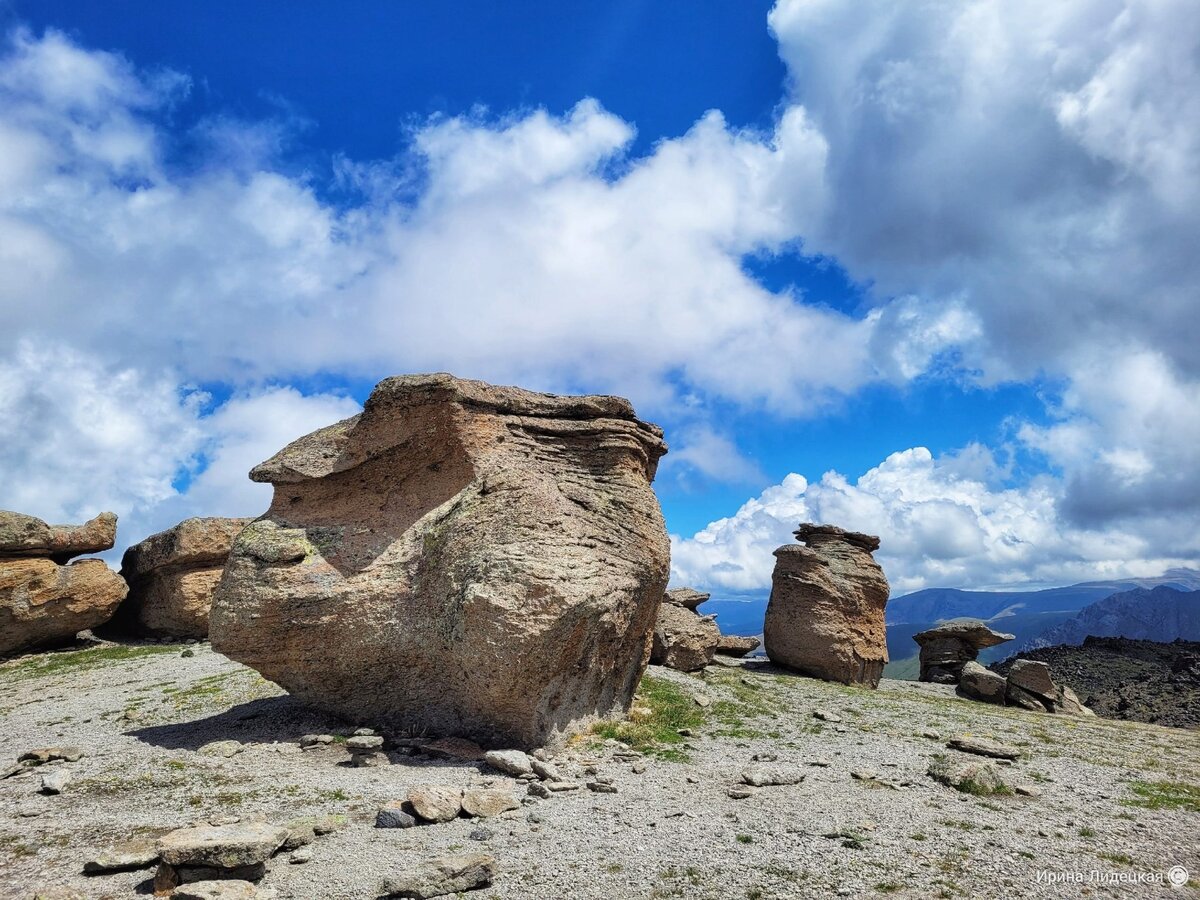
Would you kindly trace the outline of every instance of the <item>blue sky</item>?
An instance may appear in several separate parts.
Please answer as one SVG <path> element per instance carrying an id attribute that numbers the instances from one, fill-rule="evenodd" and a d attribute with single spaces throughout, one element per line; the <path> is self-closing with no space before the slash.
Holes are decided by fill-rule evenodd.
<path id="1" fill-rule="evenodd" d="M 0 505 L 60 519 L 116 508 L 125 544 L 190 514 L 257 514 L 267 502 L 244 472 L 287 440 L 353 411 L 381 376 L 433 369 L 547 390 L 620 392 L 665 429 L 672 448 L 656 484 L 673 538 L 673 579 L 727 594 L 761 594 L 769 584 L 772 550 L 805 517 L 881 534 L 883 564 L 898 592 L 928 586 L 1043 585 L 1159 571 L 1200 561 L 1200 358 L 1196 293 L 1200 145 L 1188 123 L 1200 115 L 1195 28 L 1187 4 L 1074 0 L 1049 11 L 1034 3 L 740 2 L 398 5 L 120 3 L 0 2 L 0 306 L 11 326 L 0 342 L 0 426 L 16 437 L 0 453 Z"/>

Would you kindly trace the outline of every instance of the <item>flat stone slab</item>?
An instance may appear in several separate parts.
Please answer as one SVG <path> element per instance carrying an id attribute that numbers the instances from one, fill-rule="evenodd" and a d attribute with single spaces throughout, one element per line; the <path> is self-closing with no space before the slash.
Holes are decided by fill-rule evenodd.
<path id="1" fill-rule="evenodd" d="M 1021 751 L 1010 746 L 983 738 L 962 737 L 950 739 L 947 743 L 948 748 L 971 754 L 998 759 L 1015 760 L 1021 756 Z"/>
<path id="2" fill-rule="evenodd" d="M 288 829 L 264 823 L 239 823 L 219 826 L 205 825 L 178 829 L 162 837 L 158 843 L 158 850 L 163 862 L 175 867 L 211 867 L 223 869 L 235 869 L 264 863 L 289 837 Z"/>

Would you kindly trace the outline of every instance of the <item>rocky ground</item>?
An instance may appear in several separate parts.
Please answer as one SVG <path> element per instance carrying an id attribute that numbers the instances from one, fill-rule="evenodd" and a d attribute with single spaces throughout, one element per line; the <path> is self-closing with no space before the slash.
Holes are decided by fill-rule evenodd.
<path id="1" fill-rule="evenodd" d="M 1200 642 L 1178 640 L 1170 643 L 1107 637 L 1088 637 L 1082 645 L 1057 645 L 1020 652 L 1021 658 L 1047 662 L 1057 678 L 1072 686 L 1083 701 L 1100 716 L 1187 728 L 1200 728 Z M 1006 675 L 1015 657 L 989 667 Z"/>
<path id="2" fill-rule="evenodd" d="M 1038 872 L 1159 876 L 1179 864 L 1200 875 L 1200 733 L 1112 720 L 1055 717 L 964 701 L 942 686 L 884 680 L 878 690 L 842 687 L 778 672 L 761 660 L 727 661 L 693 677 L 654 667 L 643 684 L 634 725 L 608 726 L 570 744 L 553 759 L 565 779 L 581 783 L 609 779 L 616 792 L 566 791 L 491 818 L 398 829 L 374 828 L 377 809 L 419 784 L 507 786 L 524 798 L 526 786 L 481 764 L 391 752 L 385 767 L 350 768 L 344 740 L 357 726 L 308 710 L 251 671 L 199 645 L 114 646 L 33 656 L 0 665 L 0 773 L 25 750 L 75 745 L 83 756 L 52 762 L 0 780 L 0 897 L 127 897 L 150 891 L 153 868 L 99 876 L 83 875 L 84 863 L 123 840 L 154 837 L 192 822 L 236 818 L 284 823 L 303 817 L 340 816 L 338 828 L 296 852 L 276 855 L 260 885 L 281 898 L 372 898 L 385 878 L 432 856 L 480 851 L 496 857 L 495 883 L 470 895 L 482 898 L 722 898 L 929 897 L 1196 896 L 1197 877 L 1183 890 L 1160 883 L 1048 883 Z M 926 773 L 933 762 L 986 761 L 946 747 L 947 740 L 966 736 L 1010 744 L 1021 756 L 997 769 L 1006 784 L 1027 794 L 973 795 L 937 783 Z M 299 738 L 323 731 L 336 741 L 302 751 Z M 58 795 L 39 792 L 45 774 L 65 781 Z M 766 774 L 800 783 L 746 787 Z"/>

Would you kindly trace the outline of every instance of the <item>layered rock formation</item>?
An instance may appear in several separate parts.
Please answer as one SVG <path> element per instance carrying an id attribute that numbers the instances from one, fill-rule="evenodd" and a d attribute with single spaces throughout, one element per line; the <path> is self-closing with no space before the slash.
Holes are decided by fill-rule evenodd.
<path id="1" fill-rule="evenodd" d="M 695 612 L 698 606 L 709 599 L 710 595 L 690 588 L 679 588 L 667 592 L 659 609 L 657 621 L 654 627 L 650 662 L 687 672 L 700 670 L 711 663 L 721 638 L 720 631 L 713 618 Z"/>
<path id="2" fill-rule="evenodd" d="M 128 591 L 126 583 L 101 560 L 89 559 L 63 564 L 76 555 L 109 549 L 115 540 L 116 516 L 106 511 L 82 526 L 50 525 L 39 519 L 14 512 L 0 511 L 0 655 L 68 642 L 80 631 L 94 628 L 108 620 Z"/>
<path id="3" fill-rule="evenodd" d="M 1048 665 L 1043 662 L 1019 659 L 1010 666 L 1007 677 L 1006 704 L 1018 706 L 1031 710 L 1078 716 L 1090 716 L 1095 715 L 1079 699 L 1069 687 L 1055 683 Z"/>
<path id="4" fill-rule="evenodd" d="M 665 447 L 660 429 L 638 420 L 627 400 L 604 396 L 561 397 L 436 375 L 390 377 L 376 386 L 360 415 L 302 437 L 251 471 L 251 479 L 276 485 L 271 509 L 237 536 L 212 608 L 209 633 L 215 649 L 258 670 L 308 702 L 358 720 L 473 738 L 486 745 L 533 747 L 552 741 L 585 720 L 626 712 L 649 655 L 650 636 L 668 577 L 669 545 L 661 512 L 650 485 Z"/>
<path id="5" fill-rule="evenodd" d="M 914 635 L 913 639 L 920 645 L 920 681 L 949 684 L 959 683 L 965 663 L 977 660 L 980 650 L 1015 639 L 1014 635 L 996 632 L 980 621 L 961 621 L 946 623 Z"/>
<path id="6" fill-rule="evenodd" d="M 205 517 L 188 519 L 127 549 L 122 558 L 121 573 L 131 590 L 114 618 L 114 627 L 145 635 L 201 639 L 207 636 L 212 597 L 219 582 L 234 538 L 253 519 Z"/>
<path id="7" fill-rule="evenodd" d="M 776 562 L 764 627 L 765 650 L 771 661 L 808 675 L 831 681 L 877 686 L 888 659 L 884 615 L 889 592 L 887 580 L 871 554 L 879 547 L 879 538 L 827 525 L 803 524 L 794 534 L 804 545 L 786 545 L 775 550 Z"/>

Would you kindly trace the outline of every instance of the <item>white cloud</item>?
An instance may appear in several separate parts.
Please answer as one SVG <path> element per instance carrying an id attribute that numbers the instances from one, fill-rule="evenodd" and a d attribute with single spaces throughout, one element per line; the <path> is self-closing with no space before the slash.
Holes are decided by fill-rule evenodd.
<path id="1" fill-rule="evenodd" d="M 881 548 L 876 554 L 896 595 L 926 587 L 947 586 L 985 588 L 1006 584 L 1062 584 L 1108 577 L 1157 575 L 1170 566 L 1194 564 L 1200 557 L 1200 547 L 1193 532 L 1172 545 L 1161 540 L 1162 535 L 1132 527 L 1081 528 L 1059 514 L 1061 484 L 1044 476 L 1018 488 L 997 486 L 986 479 L 1001 472 L 985 449 L 974 445 L 961 455 L 936 459 L 923 446 L 894 454 L 853 482 L 833 470 L 813 484 L 795 473 L 744 504 L 733 516 L 712 523 L 691 537 L 672 536 L 672 582 L 735 594 L 769 591 L 776 547 L 793 541 L 792 532 L 801 521 L 830 522 L 881 536 Z"/>
<path id="2" fill-rule="evenodd" d="M 125 546 L 193 515 L 259 516 L 270 503 L 271 487 L 248 481 L 248 470 L 295 438 L 359 411 L 355 401 L 328 394 L 303 395 L 291 387 L 265 387 L 239 394 L 210 410 L 211 398 L 201 391 L 179 387 L 176 372 L 151 373 L 108 365 L 97 358 L 60 346 L 37 346 L 24 341 L 12 360 L 0 360 L 0 432 L 8 436 L 0 446 L 0 508 L 18 510 L 55 522 L 81 522 L 107 509 L 119 514 L 118 546 L 105 556 L 115 562 Z"/>

